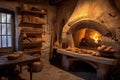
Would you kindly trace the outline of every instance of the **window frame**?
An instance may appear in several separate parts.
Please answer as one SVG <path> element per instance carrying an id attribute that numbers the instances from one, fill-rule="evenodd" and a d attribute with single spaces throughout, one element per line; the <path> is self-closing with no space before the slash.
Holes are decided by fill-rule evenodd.
<path id="1" fill-rule="evenodd" d="M 17 19 L 16 16 L 17 18 L 17 13 L 15 9 L 11 8 L 6 6 L 0 5 L 0 13 L 7 13 L 12 15 L 12 24 L 11 22 L 12 26 L 11 25 L 12 29 L 12 47 L 0 47 L 0 53 L 10 53 L 15 51 L 18 50 L 18 43 L 17 30 L 17 23 L 16 25 L 17 21 L 16 23 Z M 6 24 L 7 24 L 7 23 L 6 22 Z M 1 44 L 0 43 L 0 45 L 1 45 Z"/>
<path id="2" fill-rule="evenodd" d="M 15 27 L 13 26 L 13 19 L 12 19 L 13 17 L 12 17 L 12 14 L 9 13 L 9 14 L 7 13 L 0 12 L 0 19 L 2 20 L 0 21 L 0 31 L 1 33 L 0 33 L 0 40 L 1 42 L 0 42 L 0 48 L 9 48 L 9 47 L 13 47 L 12 43 L 13 43 L 13 40 L 12 40 L 13 38 L 12 37 L 13 37 L 13 33 L 14 33 L 12 29 Z M 11 16 L 11 19 L 10 22 L 8 22 L 8 15 L 10 15 Z M 2 44 L 3 43 L 3 40 L 2 39 L 3 39 L 3 37 L 6 37 L 6 39 L 5 39 L 5 45 Z M 9 38 L 8 37 L 11 37 L 11 45 L 9 46 Z M 3 22 L 3 20 L 2 19 L 4 19 L 5 18 L 5 21 Z M 4 17 L 3 17 L 4 14 Z M 4 31 L 4 30 L 6 30 Z M 9 32 L 11 32 L 9 33 Z M 9 30 L 10 30 L 10 31 Z"/>

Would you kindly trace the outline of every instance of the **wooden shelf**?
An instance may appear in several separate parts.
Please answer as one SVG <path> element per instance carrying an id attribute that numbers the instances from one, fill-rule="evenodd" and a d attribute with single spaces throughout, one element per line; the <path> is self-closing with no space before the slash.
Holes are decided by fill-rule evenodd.
<path id="1" fill-rule="evenodd" d="M 44 27 L 41 25 L 45 25 L 43 24 L 31 23 L 26 22 L 22 22 L 18 25 L 21 27 Z"/>
<path id="2" fill-rule="evenodd" d="M 17 14 L 20 15 L 22 14 L 27 15 L 35 16 L 44 17 L 44 15 L 47 15 L 47 12 L 36 11 L 26 10 L 17 10 Z"/>
<path id="3" fill-rule="evenodd" d="M 29 54 L 41 53 L 41 50 L 39 49 L 30 49 L 28 50 L 24 50 L 24 53 Z"/>
<path id="4" fill-rule="evenodd" d="M 34 42 L 22 43 L 25 47 L 25 45 L 28 46 L 32 45 L 35 46 L 36 45 L 37 46 L 43 42 L 41 41 L 39 42 Z"/>
<path id="5" fill-rule="evenodd" d="M 22 10 L 21 12 L 25 14 L 26 14 L 35 15 L 33 16 L 38 15 L 47 15 L 47 12 L 36 11 L 26 10 Z"/>
<path id="6" fill-rule="evenodd" d="M 41 53 L 42 43 L 42 42 L 46 42 L 43 40 L 39 38 L 42 38 L 42 33 L 44 33 L 43 28 L 45 24 L 46 26 L 47 21 L 46 23 L 46 17 L 45 17 L 47 14 L 47 10 L 45 9 L 40 9 L 39 11 L 25 10 L 20 9 L 22 8 L 17 8 L 18 15 L 21 15 L 21 21 L 19 25 L 19 27 L 22 27 L 20 40 L 19 41 L 19 49 L 23 51 L 28 54 L 33 54 L 31 55 Z M 19 9 L 21 10 L 18 10 Z"/>
<path id="7" fill-rule="evenodd" d="M 35 28 L 33 28 L 31 27 L 32 28 L 28 27 L 30 28 L 26 27 L 24 28 L 22 28 L 22 33 L 34 33 L 32 34 L 36 33 L 40 33 L 43 32 L 43 28 L 42 27 L 40 28 L 41 27 Z"/>
<path id="8" fill-rule="evenodd" d="M 28 37 L 37 37 L 41 38 L 42 37 L 42 33 L 45 33 L 42 31 L 38 32 L 25 32 Z"/>
<path id="9" fill-rule="evenodd" d="M 41 32 L 24 32 L 29 35 L 30 33 L 30 35 L 33 34 L 34 35 L 43 33 L 43 31 L 39 31 Z"/>

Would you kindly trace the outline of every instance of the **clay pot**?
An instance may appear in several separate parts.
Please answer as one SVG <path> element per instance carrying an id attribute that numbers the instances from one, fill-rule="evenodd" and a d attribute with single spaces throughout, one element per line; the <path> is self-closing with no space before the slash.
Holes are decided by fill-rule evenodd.
<path id="1" fill-rule="evenodd" d="M 32 64 L 32 72 L 38 72 L 42 71 L 43 67 L 43 62 L 39 61 L 35 62 Z M 28 70 L 29 72 L 29 69 Z"/>

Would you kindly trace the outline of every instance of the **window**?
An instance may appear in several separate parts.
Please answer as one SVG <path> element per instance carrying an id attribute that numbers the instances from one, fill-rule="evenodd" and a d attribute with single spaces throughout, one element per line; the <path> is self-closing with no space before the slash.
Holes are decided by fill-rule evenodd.
<path id="1" fill-rule="evenodd" d="M 0 52 L 13 52 L 15 49 L 15 16 L 14 18 L 15 14 L 14 16 L 14 11 L 8 10 L 9 9 L 0 8 Z"/>
<path id="2" fill-rule="evenodd" d="M 11 16 L 13 15 L 6 13 L 0 13 L 0 48 L 11 47 L 12 47 L 12 21 Z"/>

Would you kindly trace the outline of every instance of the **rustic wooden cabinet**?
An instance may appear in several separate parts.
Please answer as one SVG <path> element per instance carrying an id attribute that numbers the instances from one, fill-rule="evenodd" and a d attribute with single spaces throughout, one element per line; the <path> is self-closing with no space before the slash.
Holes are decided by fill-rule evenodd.
<path id="1" fill-rule="evenodd" d="M 18 11 L 18 14 L 22 15 L 21 16 L 21 21 L 19 25 L 21 29 L 19 37 L 19 50 L 22 51 L 23 51 L 28 54 L 34 55 L 39 54 L 41 55 L 42 42 L 45 42 L 42 37 L 42 35 L 44 32 L 43 26 L 44 28 L 47 23 L 46 16 L 47 16 L 47 12 L 40 10 L 42 11 L 38 11 L 24 10 L 20 10 L 22 11 Z"/>

